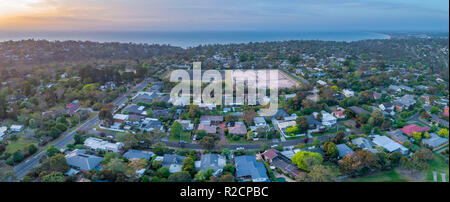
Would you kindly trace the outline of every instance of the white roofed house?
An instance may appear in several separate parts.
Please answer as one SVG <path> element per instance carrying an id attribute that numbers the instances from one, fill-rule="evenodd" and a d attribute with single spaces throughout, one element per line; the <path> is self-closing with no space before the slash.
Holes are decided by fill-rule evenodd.
<path id="1" fill-rule="evenodd" d="M 125 124 L 126 120 L 127 121 L 129 117 L 129 115 L 121 114 L 116 114 L 113 116 L 114 122 L 115 122 L 123 124 Z"/>
<path id="2" fill-rule="evenodd" d="M 400 152 L 404 155 L 406 155 L 408 153 L 408 149 L 400 144 L 389 138 L 385 136 L 375 135 L 375 138 L 371 141 L 376 145 L 382 147 L 391 153 L 392 152 Z"/>
<path id="3" fill-rule="evenodd" d="M 24 125 L 11 125 L 10 130 L 10 131 L 15 132 L 19 132 L 23 130 L 24 129 Z"/>
<path id="4" fill-rule="evenodd" d="M 337 118 L 335 117 L 331 114 L 327 112 L 322 110 L 320 113 L 321 115 L 322 113 L 321 121 L 322 125 L 329 127 L 330 127 L 334 126 L 337 122 Z M 316 113 L 313 113 L 313 115 L 317 118 L 318 113 L 314 112 Z"/>
<path id="5" fill-rule="evenodd" d="M 0 141 L 2 141 L 6 136 L 8 128 L 6 126 L 2 126 L 1 128 L 0 126 Z"/>
<path id="6" fill-rule="evenodd" d="M 98 138 L 90 137 L 86 139 L 84 143 L 84 146 L 94 151 L 103 151 L 116 152 L 120 152 L 121 148 L 125 145 L 122 142 L 112 143 Z"/>
<path id="7" fill-rule="evenodd" d="M 348 89 L 344 89 L 343 88 L 342 93 L 345 97 L 350 97 L 354 96 L 354 91 Z"/>

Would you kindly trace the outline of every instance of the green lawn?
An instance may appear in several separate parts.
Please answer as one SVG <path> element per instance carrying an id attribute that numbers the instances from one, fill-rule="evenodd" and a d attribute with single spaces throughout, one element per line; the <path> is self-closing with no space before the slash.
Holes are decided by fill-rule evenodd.
<path id="1" fill-rule="evenodd" d="M 291 137 L 286 137 L 286 140 L 290 140 L 301 139 L 307 138 L 307 135 L 303 136 Z"/>
<path id="2" fill-rule="evenodd" d="M 19 137 L 17 140 L 7 145 L 6 150 L 7 152 L 11 154 L 19 150 L 21 150 L 26 147 L 29 143 L 32 143 L 32 141 L 25 139 L 27 138 Z"/>
<path id="3" fill-rule="evenodd" d="M 347 180 L 344 181 L 348 182 L 405 182 L 409 181 L 405 179 L 400 176 L 395 170 L 391 170 L 391 171 L 382 172 L 366 176 L 356 178 Z"/>
<path id="4" fill-rule="evenodd" d="M 436 171 L 438 174 L 438 182 L 442 182 L 441 172 L 446 174 L 446 182 L 449 182 L 449 167 L 446 163 L 444 157 L 443 157 L 440 155 L 436 154 L 435 153 L 434 158 L 429 164 L 430 168 L 425 171 L 426 173 L 426 180 L 431 182 L 435 182 L 433 180 L 433 171 Z"/>
<path id="5" fill-rule="evenodd" d="M 187 132 L 182 132 L 181 137 L 181 141 L 185 141 L 189 143 L 191 143 L 192 142 L 191 137 L 191 133 Z M 180 141 L 180 138 L 179 137 L 175 137 L 170 135 L 168 137 L 168 141 L 172 141 L 176 142 Z"/>

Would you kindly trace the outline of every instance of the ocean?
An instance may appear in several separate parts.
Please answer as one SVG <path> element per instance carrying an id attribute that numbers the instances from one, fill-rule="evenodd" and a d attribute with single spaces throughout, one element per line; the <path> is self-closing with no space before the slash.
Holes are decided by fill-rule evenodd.
<path id="1" fill-rule="evenodd" d="M 371 39 L 389 39 L 388 35 L 370 32 L 317 32 L 271 31 L 203 31 L 181 32 L 128 32 L 124 31 L 78 32 L 58 32 L 54 31 L 48 32 L 26 32 L 0 31 L 0 41 L 31 39 L 44 39 L 52 41 L 77 40 L 85 41 L 135 43 L 160 44 L 168 44 L 185 48 L 201 45 L 216 44 L 242 43 L 275 41 L 298 40 L 312 40 L 335 41 L 353 41 Z"/>

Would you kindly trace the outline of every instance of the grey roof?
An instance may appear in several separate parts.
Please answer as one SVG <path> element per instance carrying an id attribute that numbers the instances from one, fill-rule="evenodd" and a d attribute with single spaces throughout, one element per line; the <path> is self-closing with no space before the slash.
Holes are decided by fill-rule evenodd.
<path id="1" fill-rule="evenodd" d="M 358 138 L 356 138 L 352 140 L 352 144 L 357 145 L 359 147 L 364 149 L 368 149 L 372 148 L 372 144 L 371 143 L 368 139 L 360 137 Z"/>
<path id="2" fill-rule="evenodd" d="M 448 139 L 447 138 L 443 138 L 434 133 L 431 133 L 430 136 L 431 137 L 427 139 L 423 139 L 422 142 L 427 145 L 433 148 L 436 148 L 448 143 Z"/>
<path id="3" fill-rule="evenodd" d="M 130 150 L 126 152 L 123 156 L 124 157 L 128 159 L 146 159 L 148 160 L 155 155 L 153 152 L 137 150 L 130 149 Z"/>
<path id="4" fill-rule="evenodd" d="M 219 170 L 217 169 L 222 169 L 226 164 L 226 157 L 222 155 L 216 154 L 205 154 L 201 156 L 201 158 L 200 162 L 201 162 L 199 170 L 205 170 L 205 171 L 211 168 L 215 171 Z"/>
<path id="5" fill-rule="evenodd" d="M 187 157 L 183 156 L 182 156 L 174 154 L 165 154 L 163 157 L 163 163 L 162 161 L 163 166 L 174 164 L 178 164 L 181 165 L 184 160 Z"/>
<path id="6" fill-rule="evenodd" d="M 392 137 L 390 138 L 402 144 L 404 142 L 408 140 L 408 136 L 407 138 L 400 129 L 395 129 L 397 130 L 386 132 Z"/>
<path id="7" fill-rule="evenodd" d="M 283 109 L 278 109 L 278 110 L 274 116 L 272 117 L 286 117 L 290 115 Z"/>
<path id="8" fill-rule="evenodd" d="M 223 116 L 211 116 L 203 115 L 202 117 L 201 115 L 200 121 L 207 121 L 218 122 L 222 122 L 223 120 Z"/>
<path id="9" fill-rule="evenodd" d="M 264 118 L 265 117 L 255 117 L 254 119 L 254 123 L 257 124 L 266 124 L 266 122 Z"/>
<path id="10" fill-rule="evenodd" d="M 406 154 L 408 153 L 408 149 L 400 144 L 389 138 L 385 136 L 375 135 L 375 138 L 371 141 L 375 144 L 386 149 L 389 152 L 401 152 L 402 154 Z"/>
<path id="11" fill-rule="evenodd" d="M 98 166 L 103 159 L 103 158 L 98 156 L 86 154 L 84 150 L 75 150 L 65 156 L 67 163 L 71 166 L 78 169 L 88 171 L 93 169 Z"/>
<path id="12" fill-rule="evenodd" d="M 345 144 L 338 144 L 337 146 L 336 144 L 339 153 L 339 157 L 343 158 L 344 157 L 348 154 L 353 154 L 354 151 L 349 147 Z"/>
<path id="13" fill-rule="evenodd" d="M 370 114 L 369 112 L 359 107 L 355 106 L 352 106 L 348 108 L 354 112 L 359 115 L 362 114 Z"/>
<path id="14" fill-rule="evenodd" d="M 267 172 L 265 167 L 263 163 L 261 162 L 257 162 L 255 156 L 251 156 L 245 155 L 246 156 L 241 156 L 235 157 L 236 171 L 236 177 L 252 176 L 250 177 L 253 179 L 260 179 L 264 178 L 268 180 Z"/>
<path id="15" fill-rule="evenodd" d="M 311 114 L 311 115 L 306 116 L 306 119 L 308 123 L 310 128 L 318 127 L 322 126 L 322 123 L 320 122 Z"/>
<path id="16" fill-rule="evenodd" d="M 128 106 L 123 110 L 130 112 L 128 113 L 132 114 L 136 114 L 140 115 L 144 110 L 140 110 L 141 106 L 140 106 L 133 104 Z"/>
<path id="17" fill-rule="evenodd" d="M 140 94 L 136 96 L 133 100 L 133 103 L 141 102 L 148 103 L 152 103 L 154 99 L 155 99 L 159 96 L 155 93 L 152 93 L 148 94 Z"/>

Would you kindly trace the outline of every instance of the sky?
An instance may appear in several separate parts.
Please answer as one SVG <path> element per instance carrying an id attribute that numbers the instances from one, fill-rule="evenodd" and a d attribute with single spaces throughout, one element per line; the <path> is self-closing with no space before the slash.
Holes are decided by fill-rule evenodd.
<path id="1" fill-rule="evenodd" d="M 87 31 L 110 31 L 114 30 L 137 31 L 171 31 L 230 30 L 267 30 L 272 31 L 287 30 L 298 31 L 302 30 L 313 31 L 325 30 L 330 31 L 449 31 L 449 0 L 443 0 L 94 0 L 0 0 L 0 30 L 37 30 L 70 31 L 74 30 Z"/>

